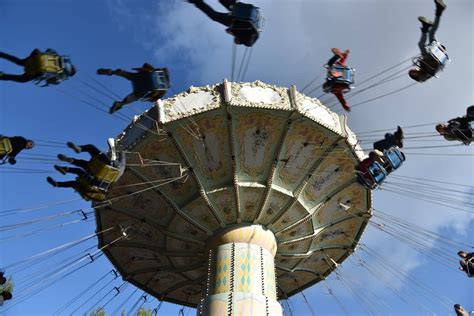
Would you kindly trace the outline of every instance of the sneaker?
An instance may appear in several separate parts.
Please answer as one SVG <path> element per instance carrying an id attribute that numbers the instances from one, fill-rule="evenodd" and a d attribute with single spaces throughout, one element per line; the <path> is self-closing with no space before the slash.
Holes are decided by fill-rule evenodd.
<path id="1" fill-rule="evenodd" d="M 113 106 L 109 109 L 109 113 L 112 114 L 121 109 L 122 107 L 122 103 L 117 101 L 115 102 L 114 102 Z"/>
<path id="2" fill-rule="evenodd" d="M 401 140 L 404 139 L 403 131 L 401 127 L 399 126 L 397 126 L 397 131 L 395 132 L 395 136 Z"/>
<path id="3" fill-rule="evenodd" d="M 53 187 L 57 187 L 58 185 L 56 181 L 50 177 L 47 177 L 47 182 L 51 184 Z"/>
<path id="4" fill-rule="evenodd" d="M 109 75 L 109 76 L 114 74 L 114 71 L 110 69 L 107 69 L 101 68 L 97 70 L 97 74 L 102 75 Z"/>
<path id="5" fill-rule="evenodd" d="M 435 0 L 436 8 L 437 10 L 442 11 L 445 9 L 446 9 L 446 5 L 443 0 Z"/>
<path id="6" fill-rule="evenodd" d="M 54 168 L 62 174 L 65 175 L 66 173 L 66 169 L 63 167 L 56 165 L 54 165 Z"/>
<path id="7" fill-rule="evenodd" d="M 73 159 L 66 156 L 62 154 L 58 154 L 57 157 L 60 160 L 65 162 L 72 163 Z"/>
<path id="8" fill-rule="evenodd" d="M 352 111 L 351 110 L 350 106 L 342 104 L 342 106 L 344 109 L 345 110 L 348 112 Z"/>
<path id="9" fill-rule="evenodd" d="M 332 48 L 331 50 L 333 54 L 339 56 L 341 58 L 343 58 L 344 57 L 342 53 L 339 48 Z"/>
<path id="10" fill-rule="evenodd" d="M 397 126 L 397 130 L 394 134 L 395 140 L 396 143 L 399 148 L 403 148 L 403 140 L 404 138 L 403 131 L 400 126 Z"/>
<path id="11" fill-rule="evenodd" d="M 72 149 L 77 153 L 81 153 L 81 148 L 73 143 L 71 142 L 67 142 L 67 146 Z"/>
<path id="12" fill-rule="evenodd" d="M 433 22 L 427 18 L 423 16 L 419 16 L 418 19 L 422 24 L 423 28 L 427 29 L 433 25 Z"/>

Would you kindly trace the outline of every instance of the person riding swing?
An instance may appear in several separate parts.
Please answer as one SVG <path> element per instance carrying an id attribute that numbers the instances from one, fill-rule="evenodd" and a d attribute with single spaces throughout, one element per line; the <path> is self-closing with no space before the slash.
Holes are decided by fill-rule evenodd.
<path id="1" fill-rule="evenodd" d="M 0 165 L 8 163 L 12 165 L 16 164 L 16 156 L 24 149 L 28 149 L 26 150 L 32 149 L 35 145 L 33 141 L 20 136 L 8 137 L 0 135 Z"/>
<path id="2" fill-rule="evenodd" d="M 125 105 L 136 101 L 141 100 L 148 102 L 155 102 L 165 95 L 170 86 L 170 82 L 169 73 L 167 68 L 156 68 L 150 64 L 144 63 L 142 67 L 132 69 L 137 72 L 130 72 L 119 69 L 114 70 L 101 68 L 97 70 L 97 74 L 102 75 L 109 75 L 107 76 L 116 75 L 122 77 L 132 82 L 133 92 L 128 95 L 121 101 L 115 101 L 109 111 L 111 114 L 114 113 L 120 109 Z"/>
<path id="3" fill-rule="evenodd" d="M 335 95 L 341 104 L 344 109 L 349 112 L 351 110 L 349 105 L 345 99 L 344 94 L 351 90 L 353 86 L 354 80 L 354 75 L 355 71 L 353 68 L 346 66 L 346 60 L 349 54 L 349 50 L 345 50 L 343 53 L 337 48 L 333 48 L 332 51 L 334 55 L 327 63 L 326 67 L 327 69 L 327 77 L 325 82 L 323 85 L 323 91 L 327 93 L 331 93 Z"/>
<path id="4" fill-rule="evenodd" d="M 446 47 L 436 40 L 435 34 L 439 26 L 441 16 L 446 7 L 443 0 L 435 0 L 436 10 L 434 23 L 423 16 L 418 17 L 418 19 L 422 24 L 420 40 L 418 44 L 421 54 L 421 55 L 413 59 L 413 63 L 416 67 L 416 68 L 409 70 L 409 77 L 418 82 L 423 82 L 433 77 L 437 77 L 436 74 L 443 69 L 451 61 L 447 53 Z M 427 42 L 427 36 L 429 41 Z"/>
<path id="5" fill-rule="evenodd" d="M 91 155 L 91 159 L 88 161 L 80 159 L 69 158 L 61 154 L 57 157 L 62 161 L 68 162 L 80 168 L 74 168 L 55 165 L 54 168 L 62 174 L 71 173 L 78 175 L 74 181 L 58 182 L 50 177 L 46 179 L 53 187 L 69 187 L 73 188 L 87 201 L 91 200 L 98 202 L 105 201 L 107 193 L 111 185 L 119 180 L 125 170 L 126 164 L 125 153 L 120 150 L 118 158 L 115 148 L 115 143 L 113 139 L 109 139 L 108 142 L 110 150 L 108 154 L 100 151 L 98 148 L 91 144 L 78 146 L 69 141 L 67 145 L 77 153 L 86 152 Z"/>
<path id="6" fill-rule="evenodd" d="M 66 56 L 60 56 L 57 52 L 50 48 L 48 48 L 45 52 L 41 52 L 38 48 L 33 50 L 28 57 L 21 59 L 3 52 L 0 52 L 0 58 L 8 60 L 20 66 L 24 66 L 24 73 L 20 75 L 6 74 L 0 71 L 0 80 L 9 81 L 13 81 L 22 83 L 31 81 L 35 81 L 35 85 L 43 82 L 42 86 L 56 85 L 63 81 L 68 79 L 76 74 L 76 69 L 72 64 L 70 58 Z"/>
<path id="7" fill-rule="evenodd" d="M 261 27 L 263 18 L 260 13 L 260 8 L 256 7 L 251 4 L 243 3 L 236 0 L 218 0 L 229 12 L 228 13 L 218 12 L 213 9 L 202 0 L 188 0 L 188 2 L 193 4 L 211 19 L 227 27 L 226 32 L 234 37 L 234 43 L 238 45 L 242 44 L 248 47 L 253 46 L 257 40 L 261 31 Z"/>
<path id="8" fill-rule="evenodd" d="M 473 106 L 468 107 L 466 116 L 458 117 L 450 120 L 446 123 L 437 124 L 435 128 L 438 133 L 442 136 L 449 141 L 459 141 L 466 145 L 470 145 L 473 140 L 474 136 L 474 104 Z"/>

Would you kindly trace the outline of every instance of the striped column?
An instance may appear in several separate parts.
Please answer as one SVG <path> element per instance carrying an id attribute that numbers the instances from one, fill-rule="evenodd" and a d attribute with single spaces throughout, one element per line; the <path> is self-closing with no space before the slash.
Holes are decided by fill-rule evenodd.
<path id="1" fill-rule="evenodd" d="M 263 315 L 282 316 L 282 309 L 277 300 L 275 278 L 274 258 L 277 246 L 273 233 L 259 225 L 240 225 L 226 230 L 211 238 L 208 245 L 209 260 L 208 265 L 208 279 L 206 293 L 198 309 L 198 315 L 220 316 L 225 315 L 231 316 L 236 315 Z"/>

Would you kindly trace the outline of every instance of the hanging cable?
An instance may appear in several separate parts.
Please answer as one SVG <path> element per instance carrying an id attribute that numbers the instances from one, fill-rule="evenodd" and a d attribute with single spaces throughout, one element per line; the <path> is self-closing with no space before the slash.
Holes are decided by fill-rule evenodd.
<path id="1" fill-rule="evenodd" d="M 400 178 L 412 179 L 416 180 L 425 181 L 432 183 L 432 182 L 451 185 L 457 186 L 461 186 L 466 187 L 473 188 L 473 185 L 460 184 L 456 183 L 449 182 L 436 180 L 423 178 L 414 177 L 403 175 L 394 175 L 391 177 Z"/>
<path id="2" fill-rule="evenodd" d="M 244 50 L 244 54 L 241 60 L 241 61 L 238 73 L 237 74 L 236 81 L 238 82 L 241 75 L 241 73 L 249 51 L 249 49 L 247 46 Z"/>
<path id="3" fill-rule="evenodd" d="M 88 303 L 100 293 L 107 287 L 111 284 L 117 279 L 115 278 L 114 278 L 97 290 L 90 296 L 81 304 L 78 307 L 72 311 L 70 315 L 72 315 Z M 111 315 L 116 315 L 115 313 Z"/>
<path id="4" fill-rule="evenodd" d="M 234 79 L 235 66 L 236 60 L 236 53 L 237 47 L 235 43 L 232 43 L 232 49 L 231 66 L 231 80 L 233 83 Z"/>
<path id="5" fill-rule="evenodd" d="M 95 281 L 78 294 L 61 306 L 53 313 L 53 316 L 58 315 L 62 312 L 67 309 L 76 302 L 85 294 L 89 292 L 91 290 L 103 280 L 111 274 L 116 276 L 115 277 L 112 281 L 117 277 L 117 273 L 115 270 L 111 270 Z"/>
<path id="6" fill-rule="evenodd" d="M 105 85 L 98 80 L 91 76 L 87 74 L 87 77 L 93 81 L 98 85 L 102 87 L 103 89 L 107 90 L 110 94 L 114 96 L 114 98 L 121 99 L 121 97 L 116 93 Z"/>
<path id="7" fill-rule="evenodd" d="M 348 316 L 350 315 L 346 308 L 345 307 L 342 303 L 336 296 L 333 291 L 328 285 L 326 280 L 324 279 L 323 278 L 322 283 L 326 288 L 328 292 L 329 295 L 334 298 L 336 302 L 346 316 Z"/>
<path id="8" fill-rule="evenodd" d="M 20 260 L 7 265 L 3 266 L 3 270 L 6 270 L 29 261 L 37 259 L 49 254 L 68 249 L 82 243 L 95 237 L 106 232 L 108 232 L 114 229 L 116 229 L 116 227 L 110 227 L 108 228 L 103 230 L 87 236 L 83 237 L 79 239 L 56 247 L 42 252 L 29 257 L 25 259 Z"/>
<path id="9" fill-rule="evenodd" d="M 414 85 L 418 83 L 419 82 L 414 82 L 400 88 L 392 91 L 364 101 L 351 105 L 351 109 L 352 108 L 380 99 L 396 93 L 409 88 Z M 334 111 L 337 113 L 341 112 L 343 110 L 339 109 L 341 110 Z"/>
<path id="10" fill-rule="evenodd" d="M 249 55 L 247 59 L 246 64 L 245 64 L 243 73 L 241 78 L 240 81 L 244 81 L 247 73 L 252 55 L 253 51 L 253 46 L 249 48 Z"/>
<path id="11" fill-rule="evenodd" d="M 132 306 L 129 310 L 126 315 L 133 315 L 132 313 L 138 305 L 143 298 L 144 300 L 145 294 L 144 290 L 137 300 Z"/>
<path id="12" fill-rule="evenodd" d="M 308 308 L 313 316 L 315 315 L 314 311 L 309 303 L 309 301 L 307 299 L 306 295 L 305 295 L 303 290 L 300 291 L 300 292 L 305 302 L 308 307 Z M 294 278 L 294 280 L 298 288 L 300 288 L 300 287 L 298 283 L 296 278 Z"/>
<path id="13" fill-rule="evenodd" d="M 35 235 L 46 231 L 50 231 L 52 230 L 59 229 L 66 226 L 77 223 L 86 221 L 88 220 L 82 219 L 78 219 L 72 221 L 66 222 L 56 225 L 43 228 L 36 230 L 28 232 L 30 233 L 21 234 L 10 236 L 0 238 L 0 243 L 3 242 L 10 241 Z"/>
<path id="14" fill-rule="evenodd" d="M 393 262 L 391 262 L 378 255 L 377 253 L 365 245 L 360 247 L 360 249 L 375 259 L 375 262 L 379 264 L 381 268 L 390 272 L 397 277 L 401 277 L 404 278 L 414 285 L 414 292 L 419 294 L 421 289 L 421 292 L 427 299 L 431 300 L 436 303 L 441 303 L 445 307 L 450 310 L 455 303 L 447 297 L 439 294 L 431 288 L 425 284 L 410 276 L 408 272 L 398 266 Z M 365 261 L 363 262 L 367 265 Z"/>

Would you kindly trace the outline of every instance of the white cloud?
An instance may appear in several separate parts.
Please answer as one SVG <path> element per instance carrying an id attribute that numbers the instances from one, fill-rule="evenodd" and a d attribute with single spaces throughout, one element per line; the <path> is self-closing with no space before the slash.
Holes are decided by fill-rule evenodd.
<path id="1" fill-rule="evenodd" d="M 281 85 L 297 84 L 300 89 L 320 71 L 330 55 L 330 47 L 351 48 L 349 60 L 358 70 L 358 78 L 365 78 L 416 53 L 419 34 L 418 15 L 432 16 L 434 9 L 432 2 L 403 1 L 396 5 L 391 1 L 295 1 L 276 0 L 270 1 L 254 1 L 262 10 L 267 19 L 265 29 L 254 48 L 251 64 L 246 80 L 260 80 Z M 366 104 L 349 114 L 349 123 L 356 130 L 362 131 L 435 122 L 464 114 L 465 109 L 473 100 L 473 33 L 465 24 L 473 21 L 473 5 L 470 0 L 449 4 L 438 33 L 448 48 L 453 61 L 438 80 L 433 80 L 377 102 Z M 232 39 L 225 32 L 225 28 L 210 20 L 192 5 L 183 1 L 170 2 L 161 0 L 151 12 L 143 13 L 142 20 L 147 22 L 146 26 L 136 26 L 132 2 L 121 0 L 110 1 L 113 11 L 123 23 L 130 23 L 128 27 L 135 27 L 146 49 L 151 49 L 158 60 L 171 63 L 183 63 L 182 73 L 187 71 L 187 80 L 195 85 L 213 83 L 230 76 Z M 468 231 L 474 217 L 470 214 L 461 212 L 379 191 L 375 193 L 374 207 L 433 231 L 454 230 L 459 238 L 469 238 Z M 474 178 L 474 169 L 471 157 L 417 156 L 408 154 L 406 164 L 397 173 L 460 183 L 471 183 Z M 425 260 L 408 246 L 372 229 L 364 236 L 363 241 L 389 260 L 396 262 L 405 269 L 412 270 L 424 264 Z M 410 82 L 409 78 L 403 78 L 400 82 L 389 84 L 378 93 L 390 91 Z M 472 148 L 464 147 L 450 152 L 473 153 Z M 207 1 L 217 10 L 224 10 L 217 1 Z M 392 279 L 394 285 L 403 286 L 403 279 Z M 363 100 L 374 96 L 365 92 L 358 100 Z M 447 153 L 442 148 L 427 153 Z M 449 34 L 458 34 L 462 39 L 454 37 Z M 432 131 L 433 127 L 427 127 L 422 130 Z"/>

